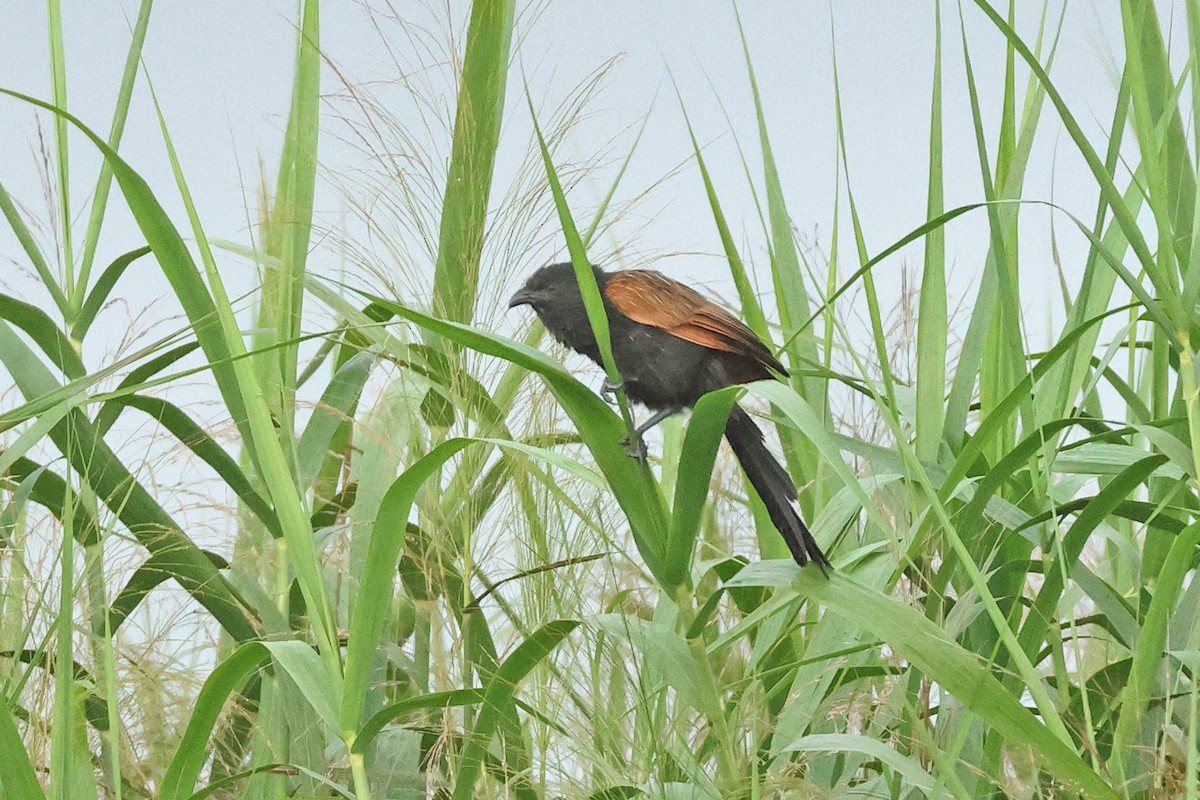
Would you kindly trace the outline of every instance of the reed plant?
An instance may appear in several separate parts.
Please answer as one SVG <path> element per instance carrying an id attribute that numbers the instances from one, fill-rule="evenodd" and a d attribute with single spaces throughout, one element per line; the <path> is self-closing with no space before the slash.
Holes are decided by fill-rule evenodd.
<path id="1" fill-rule="evenodd" d="M 398 7 L 376 10 L 380 44 L 416 43 L 453 94 L 445 108 L 408 72 L 398 102 L 345 76 L 322 50 L 318 0 L 299 3 L 291 96 L 280 155 L 244 242 L 208 236 L 149 76 L 140 74 L 142 43 L 153 33 L 151 0 L 141 1 L 107 135 L 68 108 L 63 8 L 48 0 L 52 96 L 35 99 L 3 88 L 4 102 L 35 107 L 49 126 L 54 249 L 25 205 L 0 185 L 0 207 L 38 290 L 0 295 L 0 362 L 14 389 L 0 422 L 0 797 L 155 797 L 552 798 L 979 797 L 1198 798 L 1200 405 L 1196 368 L 1200 290 L 1200 2 L 1180 0 L 1170 20 L 1186 29 L 1186 63 L 1172 62 L 1162 10 L 1147 0 L 1108 6 L 1125 39 L 1108 127 L 1093 135 L 1057 88 L 1052 67 L 1065 18 L 1055 7 L 931 4 L 924 12 L 934 33 L 924 218 L 897 241 L 874 241 L 855 193 L 839 83 L 835 84 L 839 194 L 828 218 L 850 241 L 801 242 L 771 140 L 789 109 L 767 107 L 758 90 L 753 44 L 738 25 L 726 45 L 741 49 L 757 139 L 738 143 L 759 224 L 736 231 L 702 143 L 717 132 L 692 128 L 687 86 L 662 106 L 691 137 L 683 171 L 710 209 L 742 316 L 791 369 L 790 381 L 722 390 L 665 427 L 658 456 L 642 464 L 622 451 L 631 409 L 609 407 L 537 327 L 515 330 L 500 319 L 506 290 L 555 250 L 585 270 L 639 191 L 624 187 L 644 120 L 632 115 L 627 149 L 572 163 L 562 148 L 604 82 L 602 69 L 567 98 L 535 99 L 520 68 L 520 19 L 516 0 L 477 0 L 445 40 L 406 20 Z M 719 444 L 725 416 L 736 398 L 774 422 L 807 519 L 836 568 L 829 577 L 796 567 Z M 92 361 L 95 325 L 134 274 L 160 271 L 186 321 L 107 361 Z M 152 420 L 156 439 L 236 500 L 204 508 L 235 533 L 215 544 L 202 535 L 121 431 L 131 418 Z M 1052 213 L 1058 235 L 1086 242 L 1078 281 L 1062 282 L 1062 321 L 1036 349 L 1022 282 L 1056 257 L 1020 244 L 1032 213 Z M 1031 154 L 1050 119 L 1087 167 L 1099 201 L 1081 212 L 1025 190 Z M 157 113 L 173 176 L 151 186 L 121 139 L 135 97 Z M 978 288 L 955 317 L 946 232 L 952 224 L 985 232 L 987 255 L 968 268 Z M 323 173 L 348 210 L 336 225 L 313 213 L 327 142 L 347 142 L 365 159 L 353 172 Z M 980 87 L 962 18 L 987 21 L 989 58 L 1002 57 L 1001 87 Z M 978 164 L 977 200 L 947 208 L 944 165 L 954 155 Z M 141 231 L 105 265 L 105 220 L 120 202 Z M 69 194 L 71 155 L 82 149 L 103 159 L 86 203 Z M 876 279 L 916 252 L 918 289 L 896 298 Z M 942 126 L 951 114 L 971 121 L 976 151 L 949 153 Z M 220 407 L 217 415 L 168 397 L 185 380 L 201 385 Z M 251 297 L 230 296 L 229 271 L 254 268 L 259 279 Z M 965 107 L 944 104 L 943 77 L 951 69 L 967 83 Z M 525 153 L 509 186 L 498 183 L 498 153 Z M 607 189 L 587 198 L 579 183 L 602 159 Z M 169 635 L 145 635 L 167 622 L 192 639 L 181 652 Z M 980 100 L 999 92 L 998 123 Z"/>

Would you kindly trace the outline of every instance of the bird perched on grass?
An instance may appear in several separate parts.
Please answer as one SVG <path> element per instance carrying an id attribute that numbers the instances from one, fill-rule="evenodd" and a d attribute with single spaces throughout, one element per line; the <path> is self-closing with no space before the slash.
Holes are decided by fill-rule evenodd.
<path id="1" fill-rule="evenodd" d="M 608 317 L 613 357 L 627 396 L 655 413 L 636 429 L 631 455 L 645 455 L 641 434 L 668 416 L 694 406 L 703 394 L 730 386 L 788 374 L 785 368 L 748 326 L 691 288 L 650 269 L 611 272 L 592 266 Z M 802 566 L 811 560 L 824 571 L 830 564 L 798 514 L 795 483 L 765 445 L 762 431 L 748 414 L 735 403 L 726 424 L 725 435 L 750 482 L 763 501 L 771 519 L 783 537 L 795 561 Z M 573 266 L 568 262 L 549 265 L 536 271 L 510 301 L 509 308 L 530 304 L 554 338 L 602 366 L 601 357 L 585 308 Z M 618 388 L 605 382 L 605 393 Z"/>

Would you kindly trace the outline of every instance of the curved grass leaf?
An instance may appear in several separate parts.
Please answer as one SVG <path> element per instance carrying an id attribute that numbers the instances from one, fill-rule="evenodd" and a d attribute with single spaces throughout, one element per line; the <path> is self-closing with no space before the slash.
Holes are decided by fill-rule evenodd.
<path id="1" fill-rule="evenodd" d="M 21 482 L 18 490 L 13 493 L 11 502 L 18 505 L 27 499 L 44 507 L 61 523 L 66 517 L 67 511 L 63 502 L 69 497 L 67 484 L 61 476 L 47 467 L 25 457 L 18 457 L 10 466 L 3 477 Z M 70 512 L 75 537 L 83 546 L 89 546 L 97 542 L 100 534 L 99 525 L 91 508 L 86 503 L 78 503 Z"/>
<path id="2" fill-rule="evenodd" d="M 663 622 L 629 617 L 619 614 L 602 614 L 589 621 L 603 631 L 626 641 L 645 658 L 645 662 L 650 669 L 644 680 L 652 676 L 672 687 L 682 701 L 698 712 L 706 715 L 715 722 L 723 718 L 719 704 L 714 702 L 716 695 L 715 686 L 709 679 L 712 675 L 698 664 L 688 642 L 677 632 Z"/>
<path id="3" fill-rule="evenodd" d="M 1 182 L 0 185 L 0 209 L 38 275 L 60 312 L 66 315 L 69 310 L 69 303 L 36 240 L 21 216 L 15 204 Z"/>
<path id="4" fill-rule="evenodd" d="M 1151 734 L 1149 741 L 1136 740 L 1140 721 L 1144 719 L 1155 681 L 1161 671 L 1167 643 L 1168 627 L 1185 579 L 1193 564 L 1196 550 L 1200 542 L 1200 522 L 1189 526 L 1175 538 L 1159 575 L 1134 648 L 1131 672 L 1120 697 L 1120 710 L 1114 734 L 1110 768 L 1117 780 L 1123 780 L 1126 774 L 1125 759 L 1140 749 L 1150 754 L 1159 744 L 1157 734 Z"/>
<path id="5" fill-rule="evenodd" d="M 518 685 L 528 673 L 540 664 L 560 642 L 580 624 L 578 620 L 557 620 L 544 625 L 523 641 L 504 661 L 492 676 L 484 690 L 483 704 L 464 748 L 455 781 L 453 800 L 470 800 L 475 796 L 474 787 L 484 761 L 489 743 L 500 721 L 504 707 L 511 706 Z"/>
<path id="6" fill-rule="evenodd" d="M 330 380 L 300 438 L 297 448 L 297 456 L 299 468 L 299 486 L 305 489 L 313 484 L 320 470 L 330 443 L 339 425 L 344 423 L 358 401 L 376 358 L 368 353 L 358 353 L 341 365 Z"/>
<path id="7" fill-rule="evenodd" d="M 905 780 L 906 784 L 916 787 L 928 793 L 934 789 L 935 779 L 920 764 L 915 758 L 903 754 L 879 740 L 866 735 L 827 733 L 825 734 L 810 734 L 800 738 L 781 748 L 781 752 L 795 751 L 804 752 L 819 751 L 840 753 L 859 753 L 882 763 L 896 772 Z"/>
<path id="8" fill-rule="evenodd" d="M 186 357 L 200 346 L 198 342 L 191 341 L 166 350 L 134 368 L 120 383 L 114 393 L 119 396 L 124 393 L 134 391 L 155 375 Z M 119 416 L 124 406 L 107 400 L 97 413 L 95 420 L 97 432 L 103 437 Z"/>
<path id="9" fill-rule="evenodd" d="M 480 704 L 484 698 L 483 689 L 460 689 L 422 694 L 388 705 L 370 717 L 360 729 L 354 741 L 352 751 L 358 753 L 365 753 L 383 728 L 399 717 L 414 711 L 455 707 Z"/>
<path id="10" fill-rule="evenodd" d="M 7 702 L 0 702 L 0 762 L 5 766 L 0 778 L 0 786 L 6 798 L 28 800 L 44 800 L 45 796 L 43 792 L 36 773 Z"/>
<path id="11" fill-rule="evenodd" d="M 307 496 L 297 488 L 293 413 L 295 405 L 279 404 L 280 392 L 291 392 L 295 380 L 294 348 L 302 338 L 295 334 L 270 345 L 279 348 L 287 368 L 281 372 L 257 373 L 254 364 L 246 358 L 248 351 L 227 291 L 174 148 L 161 108 L 155 99 L 155 109 L 177 187 L 195 237 L 212 297 L 221 343 L 229 353 L 239 403 L 237 409 L 245 413 L 245 437 L 242 444 L 267 489 L 281 524 L 289 563 L 294 571 L 318 648 L 326 667 L 326 678 L 332 685 L 340 686 L 342 670 L 336 620 L 310 524 L 311 513 L 307 507 Z M 301 35 L 301 60 L 311 51 L 316 38 L 316 0 L 305 0 Z M 272 377 L 287 374 L 283 383 L 272 382 Z M 171 225 L 169 240 L 180 238 Z"/>
<path id="12" fill-rule="evenodd" d="M 713 467 L 731 408 L 742 391 L 739 387 L 730 387 L 704 396 L 697 403 L 688 425 L 680 460 L 681 468 L 676 482 L 670 529 L 663 558 L 673 585 L 686 585 L 689 581 L 689 573 L 699 534 L 703 511 L 707 504 Z"/>
<path id="13" fill-rule="evenodd" d="M 238 640 L 246 640 L 257 635 L 247 613 L 211 562 L 183 532 L 143 485 L 128 470 L 78 409 L 72 409 L 50 430 L 49 437 L 72 465 L 73 469 L 87 481 L 101 502 L 107 505 L 143 546 L 147 548 L 184 588 L 212 613 L 229 634 Z M 28 398 L 47 394 L 61 387 L 8 326 L 0 322 L 0 355 L 24 395 Z"/>
<path id="14" fill-rule="evenodd" d="M 302 690 L 323 721 L 335 726 L 334 702 L 321 658 L 308 644 L 298 641 L 244 642 L 214 669 L 202 687 L 183 735 L 175 752 L 165 771 L 158 797 L 162 800 L 185 800 L 193 795 L 200 772 L 210 755 L 208 742 L 225 703 L 231 694 L 251 677 L 255 671 L 271 661 L 286 671 Z"/>
<path id="15" fill-rule="evenodd" d="M 269 503 L 256 491 L 236 460 L 198 424 L 179 407 L 161 398 L 133 394 L 114 397 L 105 406 L 125 407 L 137 409 L 158 422 L 180 442 L 215 471 L 256 516 L 276 539 L 282 535 L 278 518 Z"/>
<path id="16" fill-rule="evenodd" d="M 243 644 L 217 665 L 204 683 L 194 704 L 192 713 L 175 753 L 165 770 L 159 791 L 160 800 L 184 800 L 192 794 L 201 769 L 209 758 L 207 743 L 227 698 L 257 670 L 270 660 L 270 652 L 262 642 L 249 642 Z"/>
<path id="17" fill-rule="evenodd" d="M 99 137 L 73 115 L 51 104 L 12 90 L 0 88 L 0 93 L 44 109 L 73 125 L 92 141 L 112 170 L 133 215 L 186 314 L 206 355 L 232 420 L 237 424 L 246 443 L 253 441 L 246 426 L 246 412 L 240 389 L 230 361 L 231 353 L 218 319 L 214 302 L 182 238 L 145 180 Z"/>
<path id="18" fill-rule="evenodd" d="M 128 267 L 135 261 L 151 252 L 151 247 L 145 246 L 128 252 L 115 259 L 102 273 L 83 304 L 71 328 L 71 335 L 77 341 L 82 342 L 115 285 Z"/>
<path id="19" fill-rule="evenodd" d="M 955 491 L 957 486 L 977 464 L 991 440 L 1005 424 L 1008 416 L 1015 412 L 1023 400 L 1029 396 L 1037 382 L 1061 359 L 1069 353 L 1079 339 L 1110 316 L 1129 311 L 1134 305 L 1124 305 L 1106 311 L 1082 323 L 1062 336 L 1059 340 L 1017 384 L 1005 398 L 994 406 L 990 414 L 981 421 L 977 430 L 964 443 L 948 473 L 940 496 L 945 500 Z"/>
<path id="20" fill-rule="evenodd" d="M 49 358 L 54 365 L 69 379 L 74 380 L 84 377 L 87 371 L 74 347 L 68 338 L 46 313 L 35 306 L 8 295 L 0 294 L 0 318 L 8 320 L 26 333 Z"/>
<path id="21" fill-rule="evenodd" d="M 1070 748 L 1043 724 L 986 669 L 980 658 L 964 649 L 918 610 L 867 587 L 841 573 L 834 573 L 827 579 L 801 571 L 792 586 L 795 590 L 866 630 L 893 647 L 945 691 L 952 695 L 999 733 L 1010 746 L 1028 748 L 1030 754 L 1044 770 L 1073 789 L 1098 800 L 1117 800 L 1118 794 Z"/>
<path id="22" fill-rule="evenodd" d="M 635 437 L 635 428 L 627 397 L 622 389 L 623 381 L 617 368 L 613 354 L 608 316 L 595 274 L 589 261 L 583 241 L 578 232 L 534 109 L 532 99 L 526 85 L 526 97 L 548 181 L 585 309 L 587 319 L 597 346 L 599 361 L 609 383 L 617 388 L 614 392 L 621 418 L 624 422 L 630 439 Z"/>
<path id="23" fill-rule="evenodd" d="M 1089 538 L 1099 525 L 1105 522 L 1116 506 L 1130 497 L 1137 488 L 1148 481 L 1156 469 L 1167 461 L 1167 456 L 1154 453 L 1130 465 L 1106 484 L 1095 500 L 1082 511 L 1061 539 L 1054 553 L 1054 560 L 1018 634 L 1018 638 L 1026 652 L 1032 655 L 1045 636 L 1052 622 L 1064 588 L 1064 580 L 1080 557 Z"/>
<path id="24" fill-rule="evenodd" d="M 291 774 L 303 775 L 316 783 L 324 786 L 348 800 L 356 800 L 359 796 L 349 788 L 330 779 L 324 775 L 299 764 L 283 763 L 271 763 L 262 765 L 223 777 L 210 783 L 202 789 L 191 795 L 188 800 L 202 800 L 219 792 L 226 792 L 221 796 L 226 796 L 229 788 L 255 775 L 266 773 Z"/>
<path id="25" fill-rule="evenodd" d="M 108 620 L 98 619 L 95 626 L 97 632 L 107 630 L 114 634 L 145 598 L 152 589 L 169 580 L 177 579 L 176 573 L 179 557 L 169 549 L 153 553 L 136 569 L 108 607 Z M 224 569 L 227 565 L 224 559 L 206 550 L 197 550 L 212 568 L 217 570 Z M 241 595 L 231 588 L 230 590 L 238 599 L 239 606 L 249 609 L 253 607 L 242 601 Z"/>
<path id="26" fill-rule="evenodd" d="M 420 487 L 452 457 L 471 443 L 469 439 L 453 439 L 439 445 L 409 467 L 392 483 L 380 504 L 367 548 L 367 556 L 358 582 L 359 586 L 351 614 L 350 633 L 346 649 L 344 680 L 339 717 L 341 731 L 356 731 L 366 697 L 370 666 L 375 656 L 385 621 L 391 609 L 394 578 L 400 554 L 404 547 L 410 509 Z"/>
<path id="27" fill-rule="evenodd" d="M 393 578 L 404 546 L 410 511 L 418 491 L 448 460 L 473 443 L 491 444 L 543 459 L 593 483 L 596 479 L 577 464 L 549 450 L 501 440 L 456 438 L 440 444 L 405 470 L 391 485 L 381 501 L 367 548 L 367 554 L 354 603 L 346 654 L 345 685 L 340 716 L 342 730 L 352 730 L 356 727 L 366 695 L 370 666 L 380 644 L 379 639 L 392 606 Z"/>

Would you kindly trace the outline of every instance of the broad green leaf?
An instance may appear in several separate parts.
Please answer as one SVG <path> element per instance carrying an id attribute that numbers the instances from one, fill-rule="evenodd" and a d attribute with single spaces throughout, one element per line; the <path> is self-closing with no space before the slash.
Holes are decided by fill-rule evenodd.
<path id="1" fill-rule="evenodd" d="M 459 88 L 450 163 L 442 203 L 433 291 L 433 307 L 448 320 L 463 323 L 472 319 L 478 283 L 479 261 L 483 246 L 487 209 L 501 127 L 515 12 L 515 0 L 482 0 L 473 3 Z"/>
<path id="2" fill-rule="evenodd" d="M 796 591 L 865 629 L 894 648 L 910 662 L 1000 733 L 1011 746 L 1028 748 L 1030 755 L 1049 773 L 1068 786 L 1091 797 L 1114 800 L 1119 796 L 1108 784 L 1000 684 L 979 657 L 963 649 L 916 609 L 870 589 L 837 572 L 828 579 L 802 571 L 792 586 Z"/>
<path id="3" fill-rule="evenodd" d="M 943 228 L 934 228 L 926 237 L 917 324 L 916 429 L 915 448 L 918 458 L 928 463 L 936 462 L 944 426 L 946 382 L 946 359 L 948 327 L 945 270 L 945 234 Z M 944 213 L 942 117 L 941 6 L 938 2 L 934 8 L 934 57 L 930 119 L 929 164 L 926 217 L 932 220 Z"/>
<path id="4" fill-rule="evenodd" d="M 44 800 L 45 797 L 8 703 L 0 703 L 0 760 L 6 767 L 0 772 L 0 789 L 7 800 Z"/>
<path id="5" fill-rule="evenodd" d="M 512 701 L 521 681 L 551 653 L 580 623 L 576 620 L 558 620 L 545 624 L 527 638 L 505 659 L 484 689 L 483 706 L 468 737 L 454 783 L 453 800 L 469 800 L 475 796 L 475 787 L 491 737 L 499 725 L 503 707 Z"/>
<path id="6" fill-rule="evenodd" d="M 358 400 L 375 362 L 375 357 L 368 353 L 359 353 L 338 368 L 315 407 L 297 446 L 298 461 L 300 470 L 299 486 L 306 489 L 313 484 L 324 459 L 332 437 Z"/>
<path id="7" fill-rule="evenodd" d="M 71 336 L 75 341 L 83 342 L 96 316 L 107 301 L 112 290 L 130 265 L 135 261 L 151 252 L 150 247 L 141 247 L 119 256 L 105 269 L 83 303 L 71 327 Z M 86 275 L 81 268 L 81 279 L 86 279 Z"/>
<path id="8" fill-rule="evenodd" d="M 681 585 L 689 582 L 688 573 L 695 554 L 703 509 L 707 504 L 713 467 L 731 408 L 741 393 L 740 389 L 731 387 L 703 396 L 697 404 L 688 425 L 680 461 L 687 469 L 681 469 L 676 483 L 670 530 L 665 551 L 665 561 L 669 568 L 678 573 L 672 583 Z"/>
<path id="9" fill-rule="evenodd" d="M 782 748 L 783 752 L 792 751 L 808 752 L 815 751 L 859 753 L 879 761 L 899 774 L 911 785 L 928 792 L 934 788 L 935 780 L 920 764 L 915 758 L 903 754 L 879 740 L 865 735 L 830 733 L 826 734 L 812 734 L 799 738 Z"/>
<path id="10" fill-rule="evenodd" d="M 118 152 L 130 106 L 150 17 L 153 0 L 142 0 L 133 26 L 130 44 L 126 57 L 122 78 L 115 105 L 107 145 L 113 151 Z M 79 275 L 79 290 L 76 294 L 76 302 L 82 301 L 90 281 L 90 274 L 107 207 L 107 200 L 112 187 L 113 171 L 109 162 L 102 162 L 90 208 Z M 78 341 L 82 341 L 96 309 L 92 309 L 90 315 L 82 310 L 107 295 L 109 289 L 101 289 L 112 268 L 111 265 L 88 295 L 82 306 L 74 308 L 78 313 L 72 323 L 72 334 Z"/>
<path id="11" fill-rule="evenodd" d="M 214 615 L 230 635 L 239 640 L 251 639 L 256 633 L 243 608 L 212 564 L 187 537 L 144 486 L 130 473 L 78 409 L 72 409 L 50 430 L 49 437 L 68 460 L 75 471 L 87 481 L 98 498 L 108 506 L 145 548 L 160 558 L 160 562 L 180 584 Z M 60 386 L 7 325 L 0 322 L 0 356 L 26 398 L 47 394 Z"/>

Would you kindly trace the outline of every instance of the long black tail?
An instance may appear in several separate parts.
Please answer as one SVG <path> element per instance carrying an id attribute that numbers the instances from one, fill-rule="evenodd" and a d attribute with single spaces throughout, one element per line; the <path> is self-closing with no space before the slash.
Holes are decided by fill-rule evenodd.
<path id="1" fill-rule="evenodd" d="M 810 559 L 819 566 L 823 572 L 832 567 L 798 514 L 796 488 L 787 472 L 766 447 L 762 431 L 745 411 L 735 404 L 726 423 L 725 435 L 749 480 L 763 501 L 773 523 L 781 533 L 796 562 L 803 567 Z"/>

